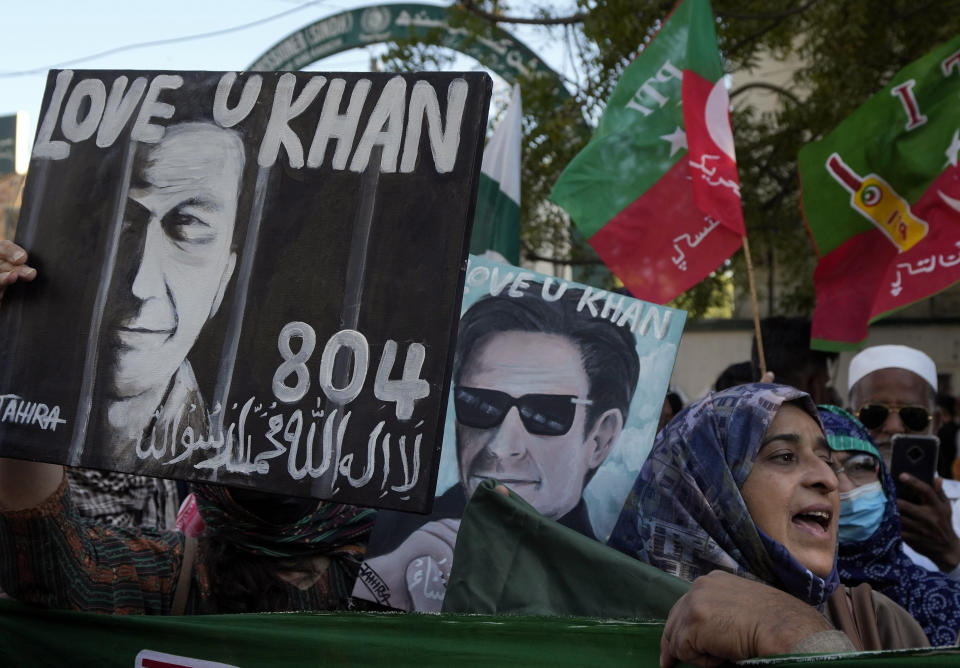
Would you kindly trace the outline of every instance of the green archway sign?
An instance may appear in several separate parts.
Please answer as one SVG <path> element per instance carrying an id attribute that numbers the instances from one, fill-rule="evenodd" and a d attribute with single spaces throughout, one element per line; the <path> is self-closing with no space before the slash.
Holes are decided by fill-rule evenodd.
<path id="1" fill-rule="evenodd" d="M 473 57 L 511 84 L 521 78 L 548 77 L 556 82 L 553 93 L 560 101 L 570 97 L 560 76 L 524 44 L 508 33 L 491 24 L 486 24 L 482 33 L 465 27 L 466 12 L 454 6 L 447 7 L 417 3 L 374 5 L 341 12 L 310 24 L 290 34 L 261 55 L 248 69 L 269 71 L 298 70 L 331 55 L 354 48 L 391 41 L 430 41 Z"/>

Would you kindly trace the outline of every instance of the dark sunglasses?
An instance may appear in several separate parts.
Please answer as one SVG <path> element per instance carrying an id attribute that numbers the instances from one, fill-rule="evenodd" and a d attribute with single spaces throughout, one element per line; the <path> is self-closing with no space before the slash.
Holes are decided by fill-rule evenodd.
<path id="1" fill-rule="evenodd" d="M 922 406 L 905 406 L 896 408 L 883 404 L 866 404 L 857 411 L 856 416 L 867 429 L 878 429 L 885 423 L 892 409 L 897 412 L 903 424 L 909 431 L 918 432 L 924 431 L 932 419 L 930 412 Z"/>
<path id="2" fill-rule="evenodd" d="M 455 386 L 454 391 L 454 403 L 458 422 L 465 426 L 481 429 L 490 429 L 501 424 L 512 406 L 516 406 L 523 425 L 528 432 L 535 435 L 558 436 L 567 433 L 573 424 L 577 405 L 591 405 L 593 401 L 572 395 L 544 394 L 527 394 L 517 398 L 501 391 L 460 386 Z"/>

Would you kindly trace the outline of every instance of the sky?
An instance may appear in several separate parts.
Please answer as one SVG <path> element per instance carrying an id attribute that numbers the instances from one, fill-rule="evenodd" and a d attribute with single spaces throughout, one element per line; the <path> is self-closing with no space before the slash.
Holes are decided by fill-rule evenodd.
<path id="1" fill-rule="evenodd" d="M 3 7 L 4 35 L 0 43 L 0 116 L 25 111 L 27 116 L 27 136 L 33 141 L 48 68 L 210 70 L 242 70 L 249 66 L 257 57 L 291 33 L 311 23 L 344 10 L 376 4 L 392 4 L 373 0 L 222 0 L 169 0 L 149 3 L 126 0 L 28 0 Z M 371 56 L 383 51 L 382 45 L 362 49 L 354 49 L 327 58 L 311 68 L 335 71 L 369 71 Z M 506 26 L 507 30 L 515 34 L 557 70 L 564 70 L 563 50 L 540 31 Z M 464 56 L 455 63 L 455 69 L 478 69 L 477 62 Z M 181 40 L 136 48 L 123 48 L 163 40 Z M 179 39 L 219 31 L 224 34 L 194 39 Z M 433 0 L 418 0 L 425 4 L 450 4 Z"/>

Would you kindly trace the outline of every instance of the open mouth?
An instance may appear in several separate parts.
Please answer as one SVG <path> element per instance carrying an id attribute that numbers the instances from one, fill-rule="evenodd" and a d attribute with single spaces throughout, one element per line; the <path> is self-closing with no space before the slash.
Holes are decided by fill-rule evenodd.
<path id="1" fill-rule="evenodd" d="M 793 523 L 802 527 L 815 534 L 825 534 L 829 532 L 832 516 L 832 512 L 824 510 L 804 510 L 794 515 L 792 518 Z"/>

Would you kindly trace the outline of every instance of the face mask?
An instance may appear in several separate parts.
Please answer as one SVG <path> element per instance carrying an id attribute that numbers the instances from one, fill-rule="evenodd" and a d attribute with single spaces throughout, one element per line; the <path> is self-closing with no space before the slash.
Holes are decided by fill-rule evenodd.
<path id="1" fill-rule="evenodd" d="M 840 492 L 839 539 L 841 543 L 851 543 L 865 540 L 874 534 L 879 527 L 884 514 L 886 499 L 881 483 L 877 482 L 863 485 L 849 492 Z"/>

